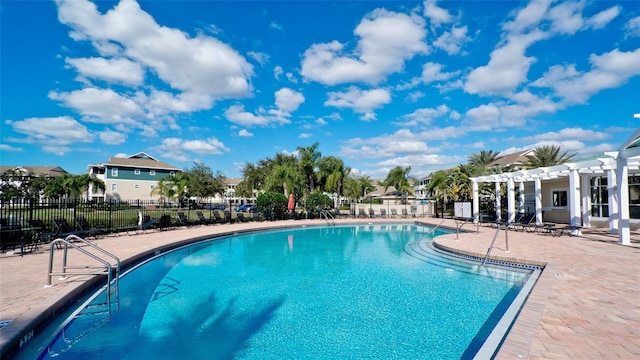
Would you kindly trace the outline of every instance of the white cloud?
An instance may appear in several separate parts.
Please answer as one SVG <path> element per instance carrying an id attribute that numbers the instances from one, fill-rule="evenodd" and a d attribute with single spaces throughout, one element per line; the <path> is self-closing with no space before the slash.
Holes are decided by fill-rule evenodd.
<path id="1" fill-rule="evenodd" d="M 1 151 L 14 152 L 20 152 L 25 150 L 22 148 L 16 147 L 6 144 L 0 144 L 0 149 Z"/>
<path id="2" fill-rule="evenodd" d="M 255 115 L 252 113 L 244 111 L 244 105 L 237 104 L 229 107 L 224 113 L 225 116 L 230 122 L 249 127 L 254 126 L 264 126 L 268 124 L 270 120 L 266 117 L 261 115 Z"/>
<path id="3" fill-rule="evenodd" d="M 573 128 L 566 128 L 558 130 L 558 131 L 542 133 L 521 138 L 520 141 L 533 142 L 556 142 L 573 140 L 588 141 L 604 141 L 612 136 L 606 132 L 598 132 L 578 127 Z"/>
<path id="4" fill-rule="evenodd" d="M 289 88 L 282 88 L 275 92 L 275 104 L 277 108 L 287 113 L 290 113 L 298 109 L 298 108 L 305 100 L 304 96 L 299 92 L 293 90 Z"/>
<path id="5" fill-rule="evenodd" d="M 382 106 L 391 102 L 391 97 L 389 91 L 385 89 L 362 90 L 352 86 L 345 92 L 332 92 L 328 93 L 329 99 L 323 104 L 326 106 L 331 106 L 339 108 L 351 108 L 354 112 L 363 114 L 370 113 L 374 110 Z"/>
<path id="6" fill-rule="evenodd" d="M 453 17 L 449 13 L 448 11 L 440 7 L 436 4 L 437 0 L 427 0 L 423 2 L 424 6 L 423 15 L 430 19 L 431 25 L 434 27 L 438 27 L 444 23 L 449 23 L 453 21 Z"/>
<path id="7" fill-rule="evenodd" d="M 468 29 L 466 25 L 462 27 L 454 27 L 449 31 L 442 34 L 438 38 L 433 44 L 437 48 L 444 50 L 447 54 L 451 55 L 455 55 L 460 53 L 463 44 L 469 41 L 470 39 L 467 35 Z"/>
<path id="8" fill-rule="evenodd" d="M 392 134 L 386 134 L 379 136 L 366 139 L 358 138 L 348 139 L 341 147 L 340 154 L 348 158 L 358 158 L 362 159 L 383 158 L 393 157 L 399 154 L 417 154 L 432 151 L 427 147 L 424 134 L 416 134 L 407 129 L 401 129 Z"/>
<path id="9" fill-rule="evenodd" d="M 121 144 L 125 142 L 127 138 L 127 135 L 121 132 L 114 131 L 110 130 L 107 129 L 98 133 L 100 140 L 101 141 L 106 144 L 111 145 L 116 145 Z"/>
<path id="10" fill-rule="evenodd" d="M 278 65 L 279 66 L 275 66 L 273 72 L 274 70 L 274 78 L 277 80 L 279 80 L 280 76 L 284 73 L 284 71 L 282 67 Z"/>
<path id="11" fill-rule="evenodd" d="M 409 114 L 404 115 L 403 118 L 407 120 L 401 123 L 402 126 L 415 126 L 420 124 L 425 125 L 429 125 L 435 119 L 443 116 L 447 114 L 450 110 L 446 105 L 443 104 L 435 108 L 420 108 Z"/>
<path id="12" fill-rule="evenodd" d="M 640 48 L 633 51 L 625 52 L 616 49 L 601 55 L 592 54 L 589 58 L 591 65 L 591 70 L 587 72 L 578 72 L 574 63 L 564 66 L 559 65 L 551 67 L 541 78 L 532 83 L 532 86 L 552 88 L 557 96 L 563 99 L 566 104 L 584 103 L 593 95 L 604 89 L 615 88 L 625 83 L 633 76 L 640 75 Z"/>
<path id="13" fill-rule="evenodd" d="M 215 38 L 202 35 L 191 37 L 179 30 L 160 25 L 133 0 L 122 0 L 113 8 L 103 15 L 99 13 L 95 4 L 85 0 L 57 0 L 59 21 L 73 28 L 70 37 L 76 40 L 90 40 L 95 43 L 112 43 L 120 45 L 127 57 L 152 69 L 158 77 L 175 89 L 218 97 L 246 97 L 251 90 L 248 79 L 253 74 L 252 66 L 234 49 Z"/>
<path id="14" fill-rule="evenodd" d="M 66 93 L 49 92 L 49 98 L 60 101 L 67 107 L 71 108 L 86 117 L 85 121 L 110 124 L 121 123 L 133 124 L 136 122 L 131 118 L 147 116 L 143 110 L 136 101 L 129 98 L 124 97 L 110 89 L 102 89 L 90 87 Z"/>
<path id="15" fill-rule="evenodd" d="M 298 137 L 298 138 L 303 139 L 309 138 L 313 136 L 312 135 L 308 133 L 301 133 Z"/>
<path id="16" fill-rule="evenodd" d="M 640 37 L 640 15 L 629 20 L 625 25 L 626 36 L 629 37 Z"/>
<path id="17" fill-rule="evenodd" d="M 247 54 L 249 57 L 253 59 L 261 65 L 264 66 L 269 60 L 269 55 L 264 53 L 263 53 L 251 51 L 247 52 Z"/>
<path id="18" fill-rule="evenodd" d="M 356 49 L 352 53 L 345 50 L 344 45 L 336 41 L 327 43 L 315 44 L 305 51 L 302 65 L 301 74 L 308 79 L 330 85 L 352 82 L 378 83 L 390 74 L 402 70 L 405 61 L 420 53 L 426 53 L 428 48 L 424 41 L 426 36 L 424 20 L 418 16 L 392 12 L 382 9 L 376 9 L 366 16 L 354 30 L 355 35 L 359 37 Z"/>
<path id="19" fill-rule="evenodd" d="M 423 65 L 421 80 L 424 84 L 428 84 L 432 82 L 441 81 L 445 81 L 458 74 L 460 71 L 454 72 L 443 72 L 443 66 L 440 64 L 432 62 L 428 62 Z"/>
<path id="20" fill-rule="evenodd" d="M 241 129 L 238 133 L 238 136 L 243 137 L 253 137 L 254 135 L 254 134 L 245 129 Z"/>
<path id="21" fill-rule="evenodd" d="M 52 152 L 58 154 L 65 154 L 64 146 L 76 143 L 89 143 L 93 141 L 95 137 L 86 127 L 76 120 L 68 116 L 63 116 L 59 117 L 37 118 L 29 118 L 18 121 L 8 120 L 4 122 L 11 127 L 16 132 L 27 136 L 20 141 L 35 144 L 46 146 L 54 147 L 59 146 L 61 150 L 54 152 L 52 148 L 48 148 L 47 152 Z"/>
<path id="22" fill-rule="evenodd" d="M 218 155 L 229 151 L 222 142 L 215 138 L 211 138 L 204 140 L 188 140 L 177 138 L 167 138 L 163 140 L 161 144 L 153 148 L 154 150 L 163 154 L 163 157 L 174 159 L 178 161 L 190 161 L 194 158 L 187 153 L 196 153 L 200 155 Z"/>
<path id="23" fill-rule="evenodd" d="M 527 80 L 527 74 L 531 64 L 537 59 L 525 56 L 526 49 L 533 43 L 544 38 L 544 33 L 537 31 L 530 32 L 532 33 L 521 35 L 512 35 L 503 46 L 499 47 L 492 51 L 489 62 L 486 66 L 481 66 L 471 71 L 467 77 L 464 87 L 465 91 L 472 94 L 491 95 L 505 95 L 516 89 L 518 86 Z"/>
<path id="24" fill-rule="evenodd" d="M 591 28 L 598 29 L 602 28 L 605 26 L 612 20 L 619 15 L 621 10 L 620 6 L 614 6 L 600 12 L 592 17 L 588 21 Z"/>
<path id="25" fill-rule="evenodd" d="M 137 86 L 142 84 L 144 80 L 144 70 L 140 64 L 124 58 L 109 59 L 92 57 L 90 58 L 66 58 L 66 63 L 74 67 L 82 77 L 90 78 L 112 82 L 122 83 L 128 85 Z"/>

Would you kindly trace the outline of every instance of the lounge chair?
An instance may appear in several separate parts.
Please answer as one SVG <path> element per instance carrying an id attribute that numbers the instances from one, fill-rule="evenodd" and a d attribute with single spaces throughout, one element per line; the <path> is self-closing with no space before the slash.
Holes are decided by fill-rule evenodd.
<path id="1" fill-rule="evenodd" d="M 358 217 L 360 217 L 364 218 L 368 217 L 366 213 L 364 208 L 359 208 L 358 211 Z"/>
<path id="2" fill-rule="evenodd" d="M 57 238 L 65 238 L 70 235 L 75 235 L 83 238 L 87 236 L 87 232 L 79 230 L 75 230 L 67 221 L 65 218 L 59 217 L 61 218 L 56 218 L 52 219 L 53 223 L 55 227 L 55 232 L 54 236 Z"/>
<path id="3" fill-rule="evenodd" d="M 404 218 L 408 218 L 408 213 L 406 208 L 402 208 L 402 217 Z"/>
<path id="4" fill-rule="evenodd" d="M 384 218 L 388 217 L 387 216 L 387 214 L 386 209 L 382 208 L 380 210 L 380 216 Z"/>
<path id="5" fill-rule="evenodd" d="M 398 216 L 397 210 L 394 208 L 392 208 L 391 211 L 391 217 L 397 218 Z"/>
<path id="6" fill-rule="evenodd" d="M 492 227 L 497 226 L 497 225 L 501 220 L 499 216 L 494 214 L 494 215 L 488 217 L 485 215 L 486 216 L 481 216 L 480 220 L 480 224 L 484 226 L 488 226 Z"/>
<path id="7" fill-rule="evenodd" d="M 198 216 L 198 220 L 199 219 L 201 224 L 206 225 L 214 224 L 215 220 L 214 218 L 206 218 L 202 212 L 203 211 L 196 211 L 196 215 Z"/>
<path id="8" fill-rule="evenodd" d="M 514 230 L 519 231 L 524 231 L 529 228 L 536 215 L 535 213 L 530 213 L 532 214 L 525 215 L 520 218 L 518 222 L 511 224 L 511 228 Z"/>
<path id="9" fill-rule="evenodd" d="M 374 218 L 376 217 L 375 210 L 372 208 L 370 208 L 369 211 L 369 216 L 370 218 Z"/>
<path id="10" fill-rule="evenodd" d="M 223 210 L 214 210 L 212 213 L 214 217 L 215 221 L 215 223 L 222 224 L 228 222 L 226 215 Z"/>
<path id="11" fill-rule="evenodd" d="M 176 223 L 173 222 L 171 216 L 168 214 L 164 214 L 159 218 L 158 223 L 158 229 L 162 231 L 171 229 L 177 227 Z"/>
<path id="12" fill-rule="evenodd" d="M 92 227 L 84 216 L 75 216 L 76 225 L 78 226 L 79 231 L 83 232 L 87 237 L 91 237 L 98 238 L 103 235 L 104 235 L 108 232 L 106 228 L 100 227 Z"/>
<path id="13" fill-rule="evenodd" d="M 188 227 L 194 225 L 201 225 L 201 222 L 198 220 L 190 220 L 187 215 L 183 212 L 178 211 L 180 212 L 177 212 L 178 220 L 175 225 L 182 226 L 186 226 Z"/>

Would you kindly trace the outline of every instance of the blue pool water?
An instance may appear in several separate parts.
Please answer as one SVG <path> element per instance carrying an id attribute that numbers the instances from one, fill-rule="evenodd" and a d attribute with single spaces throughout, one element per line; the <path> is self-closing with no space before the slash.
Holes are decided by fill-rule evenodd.
<path id="1" fill-rule="evenodd" d="M 411 250 L 409 244 L 423 240 L 432 228 L 410 225 L 368 225 L 301 228 L 242 234 L 191 245 L 159 256 L 128 272 L 120 279 L 118 293 L 107 312 L 104 293 L 97 294 L 84 310 L 79 310 L 59 327 L 60 331 L 45 339 L 37 339 L 20 355 L 27 359 L 36 352 L 43 359 L 257 359 L 414 358 L 447 359 L 472 358 L 531 274 L 522 270 L 478 271 L 478 265 Z"/>

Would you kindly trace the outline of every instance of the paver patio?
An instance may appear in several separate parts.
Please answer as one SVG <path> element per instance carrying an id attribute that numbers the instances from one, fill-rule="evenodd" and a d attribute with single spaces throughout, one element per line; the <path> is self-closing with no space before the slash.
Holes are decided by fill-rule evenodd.
<path id="1" fill-rule="evenodd" d="M 555 237 L 534 233 L 508 231 L 508 252 L 503 231 L 498 236 L 491 256 L 510 260 L 548 263 L 499 351 L 497 359 L 640 359 L 640 234 L 632 231 L 630 246 L 617 245 L 617 236 L 596 230 L 584 230 L 581 237 Z M 37 252 L 20 256 L 8 253 L 0 254 L 0 320 L 12 321 L 0 329 L 0 347 L 3 359 L 11 340 L 21 338 L 28 343 L 29 332 L 44 314 L 51 314 L 58 301 L 65 301 L 82 287 L 89 277 L 71 277 L 65 281 L 54 278 L 52 287 L 45 287 L 47 278 L 48 248 L 41 246 Z M 95 243 L 116 255 L 125 263 L 144 253 L 153 253 L 158 248 L 195 239 L 251 229 L 324 224 L 321 220 L 279 221 L 201 226 L 129 236 L 108 236 Z M 458 252 L 484 256 L 496 232 L 495 228 L 466 224 L 463 229 L 471 232 L 440 236 L 435 241 L 436 245 Z M 419 221 L 437 225 L 442 219 L 337 219 L 336 224 L 350 223 Z M 454 220 L 444 220 L 442 226 L 456 228 Z M 70 262 L 74 259 L 70 252 Z"/>

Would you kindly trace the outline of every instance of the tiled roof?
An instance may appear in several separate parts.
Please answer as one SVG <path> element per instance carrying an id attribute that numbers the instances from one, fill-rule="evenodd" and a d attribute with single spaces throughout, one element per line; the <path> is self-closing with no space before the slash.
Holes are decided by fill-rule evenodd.
<path id="1" fill-rule="evenodd" d="M 20 171 L 25 175 L 42 176 L 42 175 L 50 177 L 58 177 L 68 173 L 67 171 L 58 166 L 0 166 L 0 173 L 10 170 L 16 170 Z"/>
<path id="2" fill-rule="evenodd" d="M 527 149 L 529 150 L 525 150 L 508 154 L 500 157 L 495 161 L 488 166 L 493 167 L 500 166 L 498 167 L 517 166 L 522 165 L 528 162 L 527 155 L 531 154 L 535 150 L 531 149 Z"/>

